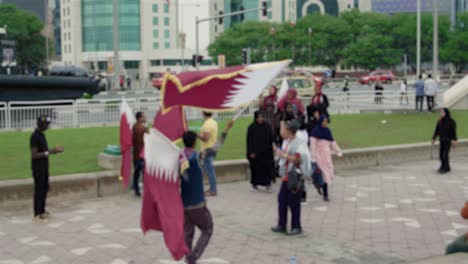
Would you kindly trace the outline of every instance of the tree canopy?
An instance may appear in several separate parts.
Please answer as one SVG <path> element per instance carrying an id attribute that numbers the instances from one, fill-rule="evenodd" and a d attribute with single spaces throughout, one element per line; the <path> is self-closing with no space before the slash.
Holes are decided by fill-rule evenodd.
<path id="1" fill-rule="evenodd" d="M 2 26 L 7 25 L 7 34 L 8 38 L 16 41 L 16 51 L 17 61 L 20 67 L 24 68 L 37 67 L 41 66 L 44 63 L 46 55 L 45 46 L 45 40 L 41 33 L 43 29 L 44 25 L 36 15 L 28 11 L 18 10 L 14 4 L 0 4 L 0 25 Z"/>
<path id="2" fill-rule="evenodd" d="M 405 53 L 408 57 L 409 65 L 415 70 L 416 52 L 416 14 L 409 14 L 405 13 L 392 15 L 368 12 L 361 13 L 358 9 L 343 12 L 340 16 L 320 15 L 316 14 L 300 18 L 295 25 L 290 23 L 248 22 L 238 24 L 222 33 L 208 48 L 210 56 L 215 57 L 219 54 L 225 54 L 227 65 L 241 64 L 241 48 L 251 48 L 252 52 L 251 63 L 283 59 L 294 59 L 294 65 L 322 65 L 334 70 L 340 64 L 371 70 L 381 67 L 390 67 L 402 63 Z M 468 60 L 468 52 L 464 47 L 468 41 L 468 14 L 460 14 L 459 23 L 451 33 L 449 17 L 442 14 L 439 18 L 439 43 L 441 59 L 445 62 L 453 62 L 460 71 Z M 433 19 L 431 14 L 423 14 L 421 19 L 422 23 L 421 56 L 422 61 L 432 61 L 432 55 Z M 274 35 L 270 32 L 274 27 Z M 309 28 L 313 30 L 309 35 Z"/>

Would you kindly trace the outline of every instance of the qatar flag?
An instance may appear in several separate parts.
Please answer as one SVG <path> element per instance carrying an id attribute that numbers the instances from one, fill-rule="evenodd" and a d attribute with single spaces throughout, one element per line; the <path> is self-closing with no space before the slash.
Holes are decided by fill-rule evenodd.
<path id="1" fill-rule="evenodd" d="M 175 106 L 188 106 L 203 109 L 209 111 L 224 111 L 242 107 L 255 100 L 270 83 L 283 69 L 289 65 L 290 60 L 274 62 L 254 64 L 245 66 L 237 66 L 212 70 L 180 73 L 179 75 L 167 74 L 164 77 L 161 89 L 162 97 L 162 107 L 164 112 Z"/>
<path id="2" fill-rule="evenodd" d="M 153 127 L 158 130 L 168 138 L 172 141 L 176 141 L 182 138 L 183 134 L 187 131 L 187 123 L 184 111 L 182 106 L 177 106 L 171 108 L 166 111 L 160 109 L 154 118 Z"/>
<path id="3" fill-rule="evenodd" d="M 189 252 L 184 239 L 184 210 L 179 190 L 180 186 L 179 177 L 182 169 L 187 167 L 188 162 L 182 152 L 175 144 L 156 129 L 151 129 L 149 134 L 144 134 L 145 147 L 144 151 L 145 159 L 144 187 L 141 217 L 141 228 L 145 234 L 150 230 L 161 231 L 163 235 L 166 246 L 175 260 L 179 260 Z"/>
<path id="4" fill-rule="evenodd" d="M 121 119 L 120 120 L 120 145 L 122 157 L 121 164 L 121 168 L 120 175 L 123 181 L 123 185 L 126 187 L 128 186 L 129 180 L 131 174 L 132 162 L 132 133 L 133 127 L 136 122 L 136 120 L 130 108 L 125 99 L 122 99 L 120 110 Z"/>

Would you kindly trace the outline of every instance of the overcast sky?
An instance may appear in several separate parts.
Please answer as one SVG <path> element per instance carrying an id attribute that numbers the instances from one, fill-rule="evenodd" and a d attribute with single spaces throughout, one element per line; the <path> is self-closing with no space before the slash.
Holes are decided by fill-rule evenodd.
<path id="1" fill-rule="evenodd" d="M 204 18 L 208 17 L 208 0 L 179 0 L 179 14 L 180 18 L 179 23 L 181 30 L 183 25 L 183 31 L 187 34 L 187 38 L 186 47 L 195 49 L 195 19 L 198 15 L 199 18 Z M 202 22 L 199 27 L 200 49 L 204 49 L 208 46 L 209 42 L 209 31 L 208 22 Z"/>

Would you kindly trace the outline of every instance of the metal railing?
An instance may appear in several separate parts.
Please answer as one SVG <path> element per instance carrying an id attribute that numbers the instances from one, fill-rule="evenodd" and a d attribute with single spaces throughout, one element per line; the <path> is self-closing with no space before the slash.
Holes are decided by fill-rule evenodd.
<path id="1" fill-rule="evenodd" d="M 36 118 L 42 114 L 47 114 L 52 118 L 53 126 L 61 128 L 91 127 L 102 126 L 115 126 L 119 124 L 120 116 L 120 99 L 93 99 L 89 100 L 80 99 L 76 100 L 45 101 L 27 102 L 14 102 L 6 103 L 0 102 L 0 131 L 10 130 L 33 129 L 36 125 Z M 406 104 L 406 98 L 400 103 L 401 94 L 397 91 L 383 91 L 381 104 L 375 101 L 376 96 L 373 91 L 357 91 L 348 93 L 343 92 L 329 93 L 328 96 L 330 104 L 329 111 L 331 114 L 337 113 L 343 114 L 350 113 L 358 113 L 364 111 L 383 111 L 406 110 L 414 110 L 415 98 L 413 93 L 408 93 L 408 104 Z M 147 98 L 127 98 L 127 102 L 132 109 L 134 113 L 141 111 L 145 112 L 149 122 L 152 122 L 159 108 L 160 101 L 159 97 L 151 97 Z M 187 120 L 202 120 L 202 112 L 197 109 L 186 107 L 185 110 Z M 258 103 L 254 102 L 245 109 L 241 116 L 246 117 L 252 117 L 255 110 L 258 109 Z M 220 112 L 215 114 L 215 118 L 225 119 L 233 117 L 239 110 Z M 301 98 L 305 107 L 311 103 L 311 97 Z M 442 95 L 436 97 L 436 105 L 441 105 L 442 99 Z"/>

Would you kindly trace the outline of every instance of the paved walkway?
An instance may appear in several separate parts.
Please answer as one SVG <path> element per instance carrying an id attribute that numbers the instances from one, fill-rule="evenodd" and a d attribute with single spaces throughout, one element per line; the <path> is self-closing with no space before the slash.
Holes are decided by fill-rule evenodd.
<path id="1" fill-rule="evenodd" d="M 400 263 L 443 254 L 446 244 L 462 233 L 468 231 L 468 223 L 460 218 L 459 210 L 468 196 L 468 165 L 466 157 L 456 159 L 453 163 L 454 172 L 447 175 L 437 175 L 434 171 L 438 164 L 434 161 L 420 162 L 350 171 L 340 173 L 331 188 L 331 203 L 325 203 L 311 190 L 308 204 L 303 206 L 302 223 L 305 234 L 298 237 L 288 237 L 271 233 L 268 228 L 275 224 L 277 213 L 276 193 L 250 192 L 246 182 L 219 185 L 220 196 L 209 199 L 209 207 L 213 213 L 215 225 L 214 236 L 200 263 L 256 263 L 288 263 L 289 256 L 296 256 L 299 263 Z M 139 228 L 140 201 L 129 194 L 76 202 L 66 201 L 49 205 L 56 217 L 47 225 L 31 224 L 30 209 L 9 209 L 0 211 L 0 264 L 17 263 L 173 263 L 164 245 L 160 234 L 153 232 L 143 237 Z"/>

